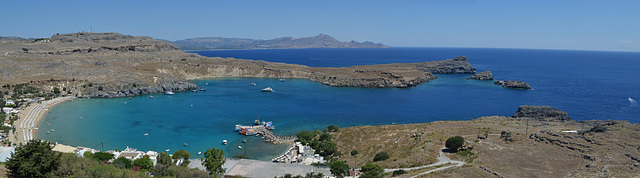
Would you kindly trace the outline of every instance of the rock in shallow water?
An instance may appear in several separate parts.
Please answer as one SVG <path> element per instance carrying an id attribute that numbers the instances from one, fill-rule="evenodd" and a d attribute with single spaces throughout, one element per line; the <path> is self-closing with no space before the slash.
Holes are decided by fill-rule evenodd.
<path id="1" fill-rule="evenodd" d="M 532 89 L 527 83 L 520 81 L 506 81 L 498 80 L 494 82 L 494 84 L 498 84 L 505 88 L 518 89 Z"/>

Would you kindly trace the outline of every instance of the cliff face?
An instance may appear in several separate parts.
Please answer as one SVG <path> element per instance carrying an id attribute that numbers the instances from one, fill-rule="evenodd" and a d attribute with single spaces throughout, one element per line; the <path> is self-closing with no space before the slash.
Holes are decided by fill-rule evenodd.
<path id="1" fill-rule="evenodd" d="M 191 53 L 186 53 L 169 43 L 147 37 L 137 37 L 112 33 L 74 33 L 57 35 L 38 41 L 4 39 L 0 45 L 0 84 L 35 83 L 49 91 L 54 87 L 67 88 L 66 94 L 91 97 L 123 97 L 169 91 L 180 91 L 193 89 L 197 86 L 186 81 L 196 79 L 226 77 L 294 78 L 303 78 L 336 87 L 401 88 L 412 87 L 435 78 L 431 73 L 475 73 L 475 68 L 471 67 L 465 57 L 430 62 L 357 66 L 342 68 L 309 67 L 300 65 L 228 58 L 205 57 Z"/>

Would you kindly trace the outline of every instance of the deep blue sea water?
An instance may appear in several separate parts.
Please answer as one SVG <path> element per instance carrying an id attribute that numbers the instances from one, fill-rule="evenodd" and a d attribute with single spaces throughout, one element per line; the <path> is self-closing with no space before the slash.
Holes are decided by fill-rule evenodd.
<path id="1" fill-rule="evenodd" d="M 291 79 L 281 83 L 278 79 L 234 78 L 195 81 L 205 92 L 178 92 L 174 95 L 155 94 L 153 98 L 145 96 L 111 99 L 80 99 L 55 106 L 40 125 L 40 129 L 56 129 L 50 134 L 39 132 L 38 138 L 75 146 L 85 146 L 100 149 L 102 141 L 106 149 L 124 149 L 127 145 L 143 150 L 160 150 L 170 149 L 171 153 L 183 148 L 196 157 L 196 153 L 212 147 L 222 148 L 228 156 L 240 154 L 245 150 L 236 149 L 240 144 L 247 148 L 247 153 L 251 158 L 265 160 L 275 157 L 289 146 L 285 145 L 272 146 L 258 137 L 242 137 L 233 131 L 235 124 L 251 124 L 258 114 L 262 120 L 274 121 L 276 135 L 293 135 L 301 130 L 321 129 L 329 125 L 348 126 L 431 122 L 438 120 L 464 120 L 493 115 L 511 116 L 520 105 L 548 105 L 568 112 L 570 117 L 576 120 L 607 119 L 628 120 L 634 123 L 640 123 L 640 107 L 628 100 L 640 98 L 640 53 L 616 52 L 512 49 L 444 48 L 390 48 L 386 49 L 292 49 L 191 51 L 206 56 L 230 57 L 301 64 L 310 66 L 341 67 L 356 65 L 441 60 L 465 55 L 478 72 L 491 70 L 496 80 L 520 80 L 529 83 L 535 90 L 505 89 L 488 81 L 466 80 L 472 74 L 438 74 L 436 79 L 410 89 L 384 89 L 338 88 L 330 87 L 303 79 Z M 269 86 L 275 89 L 275 93 L 261 93 L 260 89 Z M 223 139 L 230 140 L 228 145 L 221 145 Z M 240 142 L 244 138 L 248 140 L 246 147 Z M 258 86 L 249 86 L 254 81 Z"/>

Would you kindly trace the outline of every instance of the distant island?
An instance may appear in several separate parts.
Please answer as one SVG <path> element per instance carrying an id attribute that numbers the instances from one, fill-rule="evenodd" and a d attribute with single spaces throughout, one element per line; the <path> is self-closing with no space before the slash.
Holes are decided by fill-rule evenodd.
<path id="1" fill-rule="evenodd" d="M 377 43 L 366 41 L 361 43 L 356 41 L 342 42 L 326 34 L 320 34 L 316 36 L 300 38 L 284 37 L 267 40 L 252 39 L 244 38 L 233 38 L 211 37 L 192 38 L 174 41 L 167 41 L 183 50 L 202 50 L 225 49 L 289 49 L 312 48 L 385 48 L 389 47 L 381 43 Z"/>

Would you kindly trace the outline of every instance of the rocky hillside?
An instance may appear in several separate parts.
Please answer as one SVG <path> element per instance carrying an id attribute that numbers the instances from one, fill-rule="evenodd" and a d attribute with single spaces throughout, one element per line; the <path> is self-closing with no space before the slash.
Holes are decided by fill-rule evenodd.
<path id="1" fill-rule="evenodd" d="M 446 139 L 455 136 L 462 136 L 465 141 L 464 146 L 457 152 L 448 150 L 446 154 L 450 159 L 466 161 L 466 165 L 417 177 L 638 177 L 640 173 L 640 125 L 622 121 L 608 120 L 574 121 L 569 118 L 567 113 L 548 106 L 520 106 L 513 118 L 500 116 L 484 117 L 467 121 L 439 121 L 427 123 L 374 126 L 363 126 L 344 128 L 332 134 L 340 152 L 349 153 L 353 150 L 358 150 L 359 154 L 355 157 L 346 154 L 338 159 L 346 162 L 351 166 L 360 167 L 368 163 L 374 163 L 387 168 L 406 168 L 430 164 L 437 161 L 438 151 L 443 148 Z M 389 153 L 389 159 L 383 161 L 373 162 L 373 157 L 380 152 Z M 413 176 L 430 169 L 423 169 L 418 171 L 409 171 L 404 177 Z"/>
<path id="2" fill-rule="evenodd" d="M 284 37 L 267 40 L 262 40 L 242 38 L 231 38 L 213 37 L 193 38 L 175 41 L 171 43 L 184 50 L 199 50 L 222 49 L 279 49 L 302 48 L 384 48 L 388 47 L 381 43 L 365 42 L 361 43 L 356 41 L 344 42 L 339 41 L 329 35 L 321 34 L 316 36 L 300 38 Z"/>
<path id="3" fill-rule="evenodd" d="M 0 44 L 0 84 L 30 83 L 38 86 L 45 91 L 51 91 L 55 87 L 68 89 L 63 93 L 86 97 L 123 97 L 169 91 L 180 91 L 193 89 L 197 86 L 187 81 L 196 79 L 228 77 L 295 78 L 305 78 L 328 85 L 341 87 L 398 88 L 412 87 L 435 78 L 431 73 L 474 73 L 475 69 L 469 63 L 465 57 L 420 63 L 355 66 L 342 68 L 309 67 L 300 65 L 228 58 L 205 57 L 191 53 L 186 53 L 170 43 L 142 36 L 132 36 L 113 33 L 73 33 L 55 35 L 49 38 L 34 40 L 3 40 Z"/>

